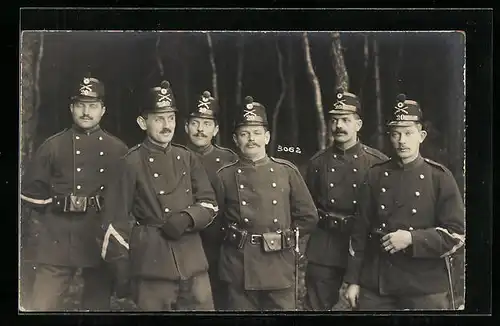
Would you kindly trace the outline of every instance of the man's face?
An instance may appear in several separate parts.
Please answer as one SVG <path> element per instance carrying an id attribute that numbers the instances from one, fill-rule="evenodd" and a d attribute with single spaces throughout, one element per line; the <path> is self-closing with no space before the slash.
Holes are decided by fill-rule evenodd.
<path id="1" fill-rule="evenodd" d="M 141 116 L 137 118 L 137 122 L 143 131 L 144 129 L 148 136 L 157 143 L 166 145 L 171 142 L 174 134 L 176 123 L 175 116 L 175 112 L 165 112 L 161 113 L 148 113 L 146 118 Z"/>
<path id="2" fill-rule="evenodd" d="M 105 108 L 100 100 L 94 101 L 76 101 L 70 105 L 70 109 L 74 123 L 81 128 L 85 130 L 90 129 L 94 127 L 99 124 L 101 119 L 105 112 Z"/>
<path id="3" fill-rule="evenodd" d="M 198 147 L 204 147 L 208 146 L 211 142 L 212 138 L 215 137 L 218 132 L 219 128 L 218 127 L 213 119 L 209 119 L 196 117 L 192 117 L 186 122 L 185 129 L 191 143 Z"/>
<path id="4" fill-rule="evenodd" d="M 236 129 L 233 135 L 233 139 L 236 145 L 240 150 L 242 154 L 248 157 L 253 158 L 251 157 L 265 156 L 266 150 L 266 146 L 269 142 L 270 138 L 270 134 L 265 127 L 261 126 L 241 126 Z"/>
<path id="5" fill-rule="evenodd" d="M 361 128 L 362 124 L 362 120 L 356 115 L 352 114 L 333 114 L 330 119 L 330 123 L 333 137 L 336 143 L 342 143 L 357 142 L 357 133 Z"/>
<path id="6" fill-rule="evenodd" d="M 416 158 L 419 153 L 419 149 L 420 145 L 424 140 L 427 134 L 426 131 L 422 130 L 421 126 L 417 124 L 414 124 L 410 126 L 394 126 L 390 128 L 389 134 L 391 143 L 399 157 L 404 160 L 407 159 Z"/>

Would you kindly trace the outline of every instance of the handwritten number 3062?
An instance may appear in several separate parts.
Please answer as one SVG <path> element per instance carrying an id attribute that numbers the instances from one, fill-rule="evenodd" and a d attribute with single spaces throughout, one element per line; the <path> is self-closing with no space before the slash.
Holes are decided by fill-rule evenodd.
<path id="1" fill-rule="evenodd" d="M 280 152 L 285 152 L 301 154 L 301 150 L 300 147 L 296 146 L 284 146 L 278 145 L 277 151 Z"/>

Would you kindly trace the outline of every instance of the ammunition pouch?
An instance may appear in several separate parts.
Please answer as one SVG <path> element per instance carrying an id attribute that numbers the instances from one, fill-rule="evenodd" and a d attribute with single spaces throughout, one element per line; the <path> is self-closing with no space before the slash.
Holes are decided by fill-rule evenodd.
<path id="1" fill-rule="evenodd" d="M 98 195 L 89 197 L 85 196 L 77 196 L 72 194 L 65 196 L 54 196 L 52 203 L 52 210 L 57 213 L 86 213 L 91 206 L 98 212 L 102 210 L 104 202 L 103 197 Z"/>
<path id="2" fill-rule="evenodd" d="M 246 242 L 248 242 L 253 245 L 261 245 L 264 252 L 272 252 L 279 251 L 294 247 L 293 235 L 293 231 L 277 232 L 269 232 L 262 234 L 250 234 L 247 230 L 239 229 L 236 225 L 232 224 L 226 228 L 225 242 L 239 249 L 243 248 Z"/>
<path id="3" fill-rule="evenodd" d="M 319 215 L 320 219 L 317 226 L 327 231 L 333 231 L 331 230 L 337 231 L 343 233 L 347 233 L 351 232 L 353 215 L 348 215 L 322 211 L 323 210 L 318 210 Z"/>

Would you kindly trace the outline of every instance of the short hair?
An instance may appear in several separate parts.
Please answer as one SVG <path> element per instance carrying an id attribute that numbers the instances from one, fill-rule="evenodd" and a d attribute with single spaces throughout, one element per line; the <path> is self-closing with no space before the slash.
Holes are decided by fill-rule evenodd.
<path id="1" fill-rule="evenodd" d="M 354 113 L 340 114 L 330 114 L 329 120 L 333 119 L 333 116 L 338 115 L 351 115 L 357 120 L 361 120 L 361 115 L 360 117 L 359 113 L 353 112 Z"/>
<path id="2" fill-rule="evenodd" d="M 191 116 L 188 116 L 186 120 L 185 119 L 186 123 L 188 123 L 192 120 L 190 119 L 197 118 L 202 118 L 204 117 Z M 219 124 L 218 120 L 215 117 L 214 119 L 210 119 L 211 120 L 213 120 L 215 125 L 216 126 L 220 125 Z M 209 119 L 209 118 L 204 118 L 205 119 Z"/>
<path id="3" fill-rule="evenodd" d="M 240 125 L 233 128 L 233 132 L 231 133 L 236 134 L 236 132 L 239 128 L 244 126 L 257 127 L 263 127 L 265 131 L 265 132 L 269 131 L 269 127 L 265 125 L 246 125 L 242 124 L 244 125 Z"/>

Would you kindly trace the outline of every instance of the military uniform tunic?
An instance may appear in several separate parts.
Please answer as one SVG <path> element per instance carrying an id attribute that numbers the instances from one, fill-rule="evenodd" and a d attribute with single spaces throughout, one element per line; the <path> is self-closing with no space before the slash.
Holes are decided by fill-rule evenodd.
<path id="1" fill-rule="evenodd" d="M 58 203 L 51 202 L 54 196 L 65 196 L 72 193 L 78 196 L 89 196 L 102 195 L 108 181 L 111 171 L 120 157 L 127 152 L 127 147 L 122 141 L 97 127 L 89 131 L 84 131 L 75 126 L 47 139 L 38 149 L 22 180 L 21 198 L 25 204 L 30 205 L 34 210 L 33 214 L 39 216 L 40 225 L 35 260 L 39 263 L 62 266 L 77 267 L 93 267 L 100 263 L 100 249 L 96 239 L 100 229 L 101 221 L 95 208 L 91 207 L 84 213 L 62 213 L 54 211 L 51 206 Z"/>
<path id="2" fill-rule="evenodd" d="M 221 168 L 218 172 L 218 185 L 216 189 L 218 193 L 218 202 L 223 208 L 220 213 L 224 223 L 236 223 L 239 228 L 247 230 L 250 234 L 261 234 L 267 232 L 284 231 L 298 226 L 301 235 L 307 234 L 314 228 L 318 220 L 317 212 L 310 194 L 305 183 L 296 167 L 288 161 L 267 157 L 255 162 L 241 158 L 236 162 Z M 294 254 L 291 248 L 280 251 L 264 253 L 260 245 L 255 245 L 248 242 L 240 250 L 228 244 L 222 246 L 219 269 L 221 279 L 231 283 L 246 290 L 271 290 L 286 289 L 292 287 L 294 283 Z"/>
<path id="3" fill-rule="evenodd" d="M 389 159 L 382 152 L 359 143 L 345 151 L 333 146 L 319 152 L 310 159 L 306 176 L 306 182 L 317 207 L 327 212 L 335 212 L 339 214 L 353 215 L 358 201 L 357 194 L 368 168 L 374 164 Z M 332 266 L 345 268 L 347 264 L 349 234 L 333 230 L 325 230 L 321 228 L 316 228 L 311 235 L 308 244 L 306 254 L 309 262 L 326 266 Z"/>
<path id="4" fill-rule="evenodd" d="M 352 254 L 349 258 L 348 268 L 345 278 L 346 282 L 357 284 L 380 295 L 405 296 L 414 296 L 445 292 L 449 291 L 445 262 L 443 258 L 453 253 L 464 244 L 464 204 L 455 180 L 449 170 L 440 164 L 420 156 L 412 162 L 403 165 L 395 159 L 375 165 L 368 171 L 366 183 L 361 191 L 359 202 L 359 214 L 356 218 L 351 240 Z M 399 229 L 411 232 L 412 244 L 406 250 L 391 254 L 384 251 L 376 237 L 369 236 L 370 230 L 381 226 L 383 223 L 390 233 Z"/>
<path id="5" fill-rule="evenodd" d="M 106 210 L 107 232 L 108 238 L 105 235 L 102 254 L 104 258 L 109 261 L 129 254 L 133 276 L 154 278 L 173 281 L 186 280 L 200 273 L 207 271 L 208 265 L 200 237 L 198 232 L 210 224 L 218 210 L 213 189 L 205 171 L 197 157 L 185 147 L 179 145 L 171 144 L 164 148 L 146 139 L 143 143 L 133 148 L 124 157 L 117 168 L 117 176 L 114 183 L 110 185 L 108 199 L 111 210 Z M 178 240 L 167 240 L 161 233 L 159 226 L 165 224 L 171 213 L 187 212 L 194 222 L 193 227 Z M 131 222 L 133 226 L 130 232 Z"/>

